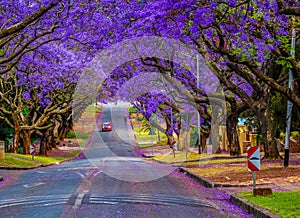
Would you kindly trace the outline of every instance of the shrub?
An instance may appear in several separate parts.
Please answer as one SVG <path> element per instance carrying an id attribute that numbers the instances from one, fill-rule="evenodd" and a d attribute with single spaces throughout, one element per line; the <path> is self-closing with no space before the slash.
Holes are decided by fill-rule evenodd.
<path id="1" fill-rule="evenodd" d="M 298 131 L 295 131 L 291 132 L 291 138 L 296 139 L 298 139 L 299 135 L 299 132 Z"/>
<path id="2" fill-rule="evenodd" d="M 69 131 L 66 135 L 66 138 L 76 138 L 76 136 L 75 132 L 70 131 L 70 133 Z"/>
<path id="3" fill-rule="evenodd" d="M 135 108 L 131 107 L 129 109 L 129 113 L 135 113 L 139 111 Z"/>
<path id="4" fill-rule="evenodd" d="M 280 135 L 280 140 L 284 141 L 285 140 L 285 136 L 286 136 L 285 132 L 281 132 Z"/>

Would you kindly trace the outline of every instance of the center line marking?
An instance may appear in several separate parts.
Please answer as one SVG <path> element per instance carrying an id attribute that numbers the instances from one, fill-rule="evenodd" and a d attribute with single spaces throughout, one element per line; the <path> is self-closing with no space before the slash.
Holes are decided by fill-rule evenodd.
<path id="1" fill-rule="evenodd" d="M 79 194 L 76 199 L 74 204 L 73 209 L 77 209 L 81 204 L 84 196 L 84 194 Z"/>

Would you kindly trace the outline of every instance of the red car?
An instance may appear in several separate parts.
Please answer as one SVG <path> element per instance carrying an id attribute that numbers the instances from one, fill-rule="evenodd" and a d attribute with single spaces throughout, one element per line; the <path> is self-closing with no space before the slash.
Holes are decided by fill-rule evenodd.
<path id="1" fill-rule="evenodd" d="M 102 129 L 103 133 L 105 131 L 112 131 L 112 124 L 110 122 L 106 122 L 102 124 Z"/>

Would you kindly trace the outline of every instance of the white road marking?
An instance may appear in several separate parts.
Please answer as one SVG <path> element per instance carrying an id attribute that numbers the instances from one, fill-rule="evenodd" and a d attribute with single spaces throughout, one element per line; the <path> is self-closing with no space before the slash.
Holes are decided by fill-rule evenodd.
<path id="1" fill-rule="evenodd" d="M 78 172 L 75 173 L 78 174 L 81 178 L 85 178 L 85 177 L 82 173 Z"/>
<path id="2" fill-rule="evenodd" d="M 74 204 L 73 209 L 77 209 L 81 204 L 84 196 L 84 194 L 79 194 L 76 199 Z"/>
<path id="3" fill-rule="evenodd" d="M 99 171 L 97 172 L 92 176 L 97 176 L 98 174 L 102 172 L 103 171 Z"/>
<path id="4" fill-rule="evenodd" d="M 36 173 L 43 174 L 47 173 L 46 172 L 42 171 L 36 171 Z"/>
<path id="5" fill-rule="evenodd" d="M 46 182 L 39 182 L 35 183 L 27 184 L 23 185 L 24 188 L 30 188 L 42 185 L 46 184 Z"/>
<path id="6" fill-rule="evenodd" d="M 10 207 L 15 206 L 23 205 L 27 205 L 30 204 L 28 205 L 40 206 L 42 204 L 49 204 L 53 203 L 58 204 L 66 204 L 67 202 L 67 200 L 58 200 L 55 199 L 51 200 L 47 200 L 31 201 L 22 201 L 10 203 L 5 204 L 1 205 L 0 204 L 0 208 Z M 56 201 L 52 203 L 51 201 Z"/>

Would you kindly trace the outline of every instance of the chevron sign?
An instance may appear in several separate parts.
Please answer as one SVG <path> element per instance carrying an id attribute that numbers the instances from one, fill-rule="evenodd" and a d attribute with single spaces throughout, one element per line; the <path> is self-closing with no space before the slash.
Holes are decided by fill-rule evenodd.
<path id="1" fill-rule="evenodd" d="M 252 171 L 259 171 L 260 169 L 260 150 L 259 146 L 254 146 L 256 147 L 250 147 L 248 150 L 248 169 Z"/>
<path id="2" fill-rule="evenodd" d="M 35 145 L 33 144 L 31 145 L 30 146 L 30 154 L 33 154 L 31 155 L 35 154 L 36 150 Z"/>

